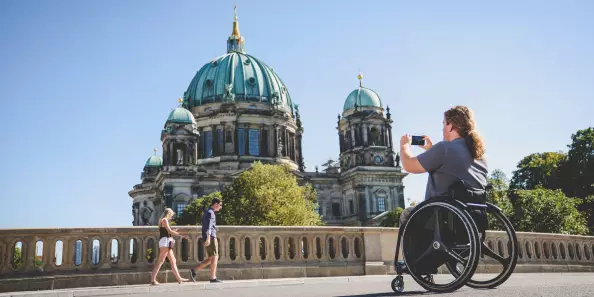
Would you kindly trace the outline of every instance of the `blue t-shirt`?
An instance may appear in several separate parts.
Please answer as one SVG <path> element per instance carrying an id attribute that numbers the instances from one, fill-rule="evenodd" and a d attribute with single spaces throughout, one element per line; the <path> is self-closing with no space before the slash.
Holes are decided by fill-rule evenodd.
<path id="1" fill-rule="evenodd" d="M 478 189 L 484 189 L 487 184 L 488 165 L 485 156 L 480 160 L 473 159 L 463 137 L 450 141 L 443 141 L 435 144 L 428 150 L 416 157 L 421 165 L 429 174 L 426 190 L 425 200 L 437 196 L 447 195 L 449 187 L 458 180 L 462 180 L 471 186 Z"/>
<path id="2" fill-rule="evenodd" d="M 205 241 L 207 238 L 207 234 L 210 234 L 211 238 L 215 238 L 216 236 L 216 216 L 214 211 L 212 208 L 208 208 L 205 212 L 202 219 L 202 237 Z"/>

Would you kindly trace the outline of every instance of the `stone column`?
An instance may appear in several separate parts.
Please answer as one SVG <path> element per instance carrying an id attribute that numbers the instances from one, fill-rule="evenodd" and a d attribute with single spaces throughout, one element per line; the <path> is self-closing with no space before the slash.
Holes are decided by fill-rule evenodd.
<path id="1" fill-rule="evenodd" d="M 365 123 L 362 124 L 363 136 L 363 144 L 364 146 L 368 146 L 369 141 L 368 134 L 369 126 Z"/>
<path id="2" fill-rule="evenodd" d="M 264 138 L 265 124 L 261 124 L 260 126 L 259 133 L 259 137 L 258 141 L 259 145 L 259 156 L 263 156 L 266 157 L 267 155 L 268 154 L 264 154 L 264 147 L 267 146 L 267 142 Z M 266 153 L 268 153 L 267 151 L 266 149 Z"/>
<path id="3" fill-rule="evenodd" d="M 290 159 L 294 161 L 294 143 L 295 145 L 294 138 L 294 134 L 290 132 L 289 133 L 289 150 L 289 154 L 288 154 Z"/>
<path id="4" fill-rule="evenodd" d="M 354 148 L 355 146 L 355 130 L 354 132 L 355 127 L 349 123 L 349 125 L 351 136 L 351 147 L 349 148 Z"/>
<path id="5" fill-rule="evenodd" d="M 274 151 L 274 130 L 273 125 L 267 125 L 267 135 L 266 144 L 268 151 L 267 157 L 273 157 L 275 156 Z"/>
<path id="6" fill-rule="evenodd" d="M 288 134 L 289 134 L 287 127 L 285 125 L 284 130 L 284 156 L 287 157 L 289 156 L 289 146 L 290 148 L 289 138 Z"/>
<path id="7" fill-rule="evenodd" d="M 220 126 L 222 133 L 222 147 L 219 148 L 219 155 L 225 155 L 226 153 L 225 146 L 226 148 L 226 122 L 222 121 L 220 122 Z"/>
<path id="8" fill-rule="evenodd" d="M 216 126 L 214 125 L 210 125 L 211 131 L 211 151 L 212 149 L 211 157 L 217 156 L 216 155 L 216 134 Z"/>
<path id="9" fill-rule="evenodd" d="M 244 151 L 246 156 L 250 155 L 249 148 L 249 141 L 250 143 L 249 136 L 249 124 L 245 124 L 244 131 L 244 142 L 245 146 L 244 147 Z"/>
<path id="10" fill-rule="evenodd" d="M 303 159 L 302 150 L 302 135 L 300 131 L 299 131 L 297 135 L 297 141 L 298 163 L 298 167 L 299 171 L 303 172 L 305 171 Z"/>
<path id="11" fill-rule="evenodd" d="M 280 132 L 279 129 L 280 129 L 278 124 L 274 124 L 274 130 L 273 151 L 273 156 L 277 158 L 281 156 L 278 153 L 278 149 Z"/>
<path id="12" fill-rule="evenodd" d="M 393 143 L 391 127 L 389 125 L 388 127 L 388 135 L 389 143 L 389 147 L 393 147 Z"/>
<path id="13" fill-rule="evenodd" d="M 365 210 L 365 217 L 367 217 L 371 212 L 372 211 L 371 206 L 370 195 L 367 187 L 363 187 L 363 189 L 365 196 L 365 201 L 366 205 Z"/>
<path id="14" fill-rule="evenodd" d="M 167 153 L 168 154 L 170 158 L 169 159 L 169 163 L 168 165 L 176 164 L 176 161 L 174 157 L 173 146 L 173 141 L 170 140 L 169 143 L 169 149 Z"/>
<path id="15" fill-rule="evenodd" d="M 238 132 L 238 123 L 236 120 L 234 123 L 234 140 L 233 138 L 234 146 L 234 151 L 235 155 L 239 155 L 239 151 Z"/>
<path id="16" fill-rule="evenodd" d="M 195 141 L 191 141 L 191 149 L 192 159 L 191 164 L 193 164 L 193 165 L 197 163 L 196 161 L 197 159 L 197 142 Z"/>

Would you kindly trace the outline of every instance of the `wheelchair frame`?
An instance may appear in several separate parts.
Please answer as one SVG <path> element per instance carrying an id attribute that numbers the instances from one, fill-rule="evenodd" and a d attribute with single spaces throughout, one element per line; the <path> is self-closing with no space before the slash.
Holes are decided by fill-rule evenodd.
<path id="1" fill-rule="evenodd" d="M 410 212 L 408 220 L 401 226 L 398 235 L 394 260 L 395 269 L 397 274 L 391 285 L 393 290 L 398 293 L 404 291 L 404 283 L 402 274 L 407 273 L 420 285 L 427 290 L 440 293 L 451 292 L 456 290 L 465 285 L 474 288 L 494 288 L 505 282 L 513 272 L 517 263 L 518 253 L 519 248 L 515 231 L 509 220 L 501 213 L 501 209 L 490 203 L 481 204 L 473 203 L 466 203 L 452 197 L 439 197 L 426 200 L 419 204 Z M 406 233 L 408 224 L 414 219 L 416 213 L 428 207 L 443 207 L 448 208 L 460 218 L 463 223 L 472 229 L 467 229 L 470 242 L 468 248 L 469 252 L 467 264 L 464 271 L 460 271 L 448 261 L 445 262 L 446 267 L 456 279 L 449 284 L 441 287 L 434 284 L 432 275 L 422 276 L 410 271 L 409 264 L 399 260 L 400 249 L 403 245 L 403 237 Z M 502 223 L 509 238 L 508 250 L 509 254 L 506 260 L 493 251 L 485 244 L 486 230 L 478 230 L 475 220 L 468 211 L 483 211 L 486 219 L 487 213 L 492 214 Z M 472 279 L 481 257 L 489 256 L 503 265 L 503 272 L 492 279 L 485 281 L 476 281 Z M 436 238 L 434 233 L 432 245 L 435 251 L 440 251 L 440 238 Z M 434 210 L 436 224 L 440 224 L 438 210 Z M 430 246 L 425 253 L 419 257 L 417 261 L 432 250 Z M 462 259 L 455 259 L 454 255 L 450 253 L 451 257 L 457 261 L 466 262 Z M 435 230 L 439 230 L 440 225 L 436 225 Z M 443 246 L 441 249 L 442 253 L 447 247 Z M 433 231 L 438 234 L 441 231 Z M 403 253 L 403 259 L 407 256 Z M 479 240 L 479 232 L 481 236 Z"/>

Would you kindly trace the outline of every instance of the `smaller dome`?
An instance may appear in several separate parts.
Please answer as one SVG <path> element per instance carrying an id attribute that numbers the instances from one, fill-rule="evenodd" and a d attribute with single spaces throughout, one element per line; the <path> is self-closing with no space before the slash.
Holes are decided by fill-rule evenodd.
<path id="1" fill-rule="evenodd" d="M 188 110 L 184 108 L 180 107 L 179 107 L 175 109 L 169 114 L 167 121 L 167 122 L 185 124 L 196 124 L 195 119 L 192 113 Z"/>
<path id="2" fill-rule="evenodd" d="M 152 156 L 146 161 L 145 166 L 146 167 L 160 167 L 163 165 L 163 161 L 161 157 L 154 155 L 156 156 Z"/>
<path id="3" fill-rule="evenodd" d="M 363 87 L 359 87 L 350 93 L 345 101 L 343 110 L 346 111 L 354 108 L 355 104 L 359 107 L 371 107 L 382 108 L 382 104 L 378 94 L 374 91 L 368 88 Z"/>

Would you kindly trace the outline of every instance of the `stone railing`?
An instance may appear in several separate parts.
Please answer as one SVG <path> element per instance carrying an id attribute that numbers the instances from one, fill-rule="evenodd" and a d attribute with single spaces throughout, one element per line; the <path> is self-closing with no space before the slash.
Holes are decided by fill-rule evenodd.
<path id="1" fill-rule="evenodd" d="M 158 233 L 156 227 L 129 227 L 123 228 L 20 229 L 0 229 L 0 292 L 39 289 L 148 283 L 151 271 L 158 255 Z M 218 276 L 222 279 L 244 279 L 388 274 L 394 272 L 393 261 L 398 228 L 352 227 L 277 227 L 221 226 L 217 231 L 219 243 L 219 263 Z M 518 237 L 521 255 L 515 272 L 594 271 L 594 237 L 519 232 Z M 187 278 L 187 268 L 193 267 L 207 256 L 197 227 L 178 227 L 182 234 L 188 235 L 189 239 L 176 238 L 174 251 L 179 269 Z M 502 256 L 507 256 L 508 245 L 504 232 L 489 231 L 486 243 Z M 166 263 L 161 270 L 160 281 L 175 281 L 170 272 L 170 267 Z M 494 266 L 493 262 L 484 259 L 483 265 L 479 266 L 479 272 L 490 272 Z M 208 277 L 208 269 L 199 273 L 199 278 L 205 281 Z"/>

